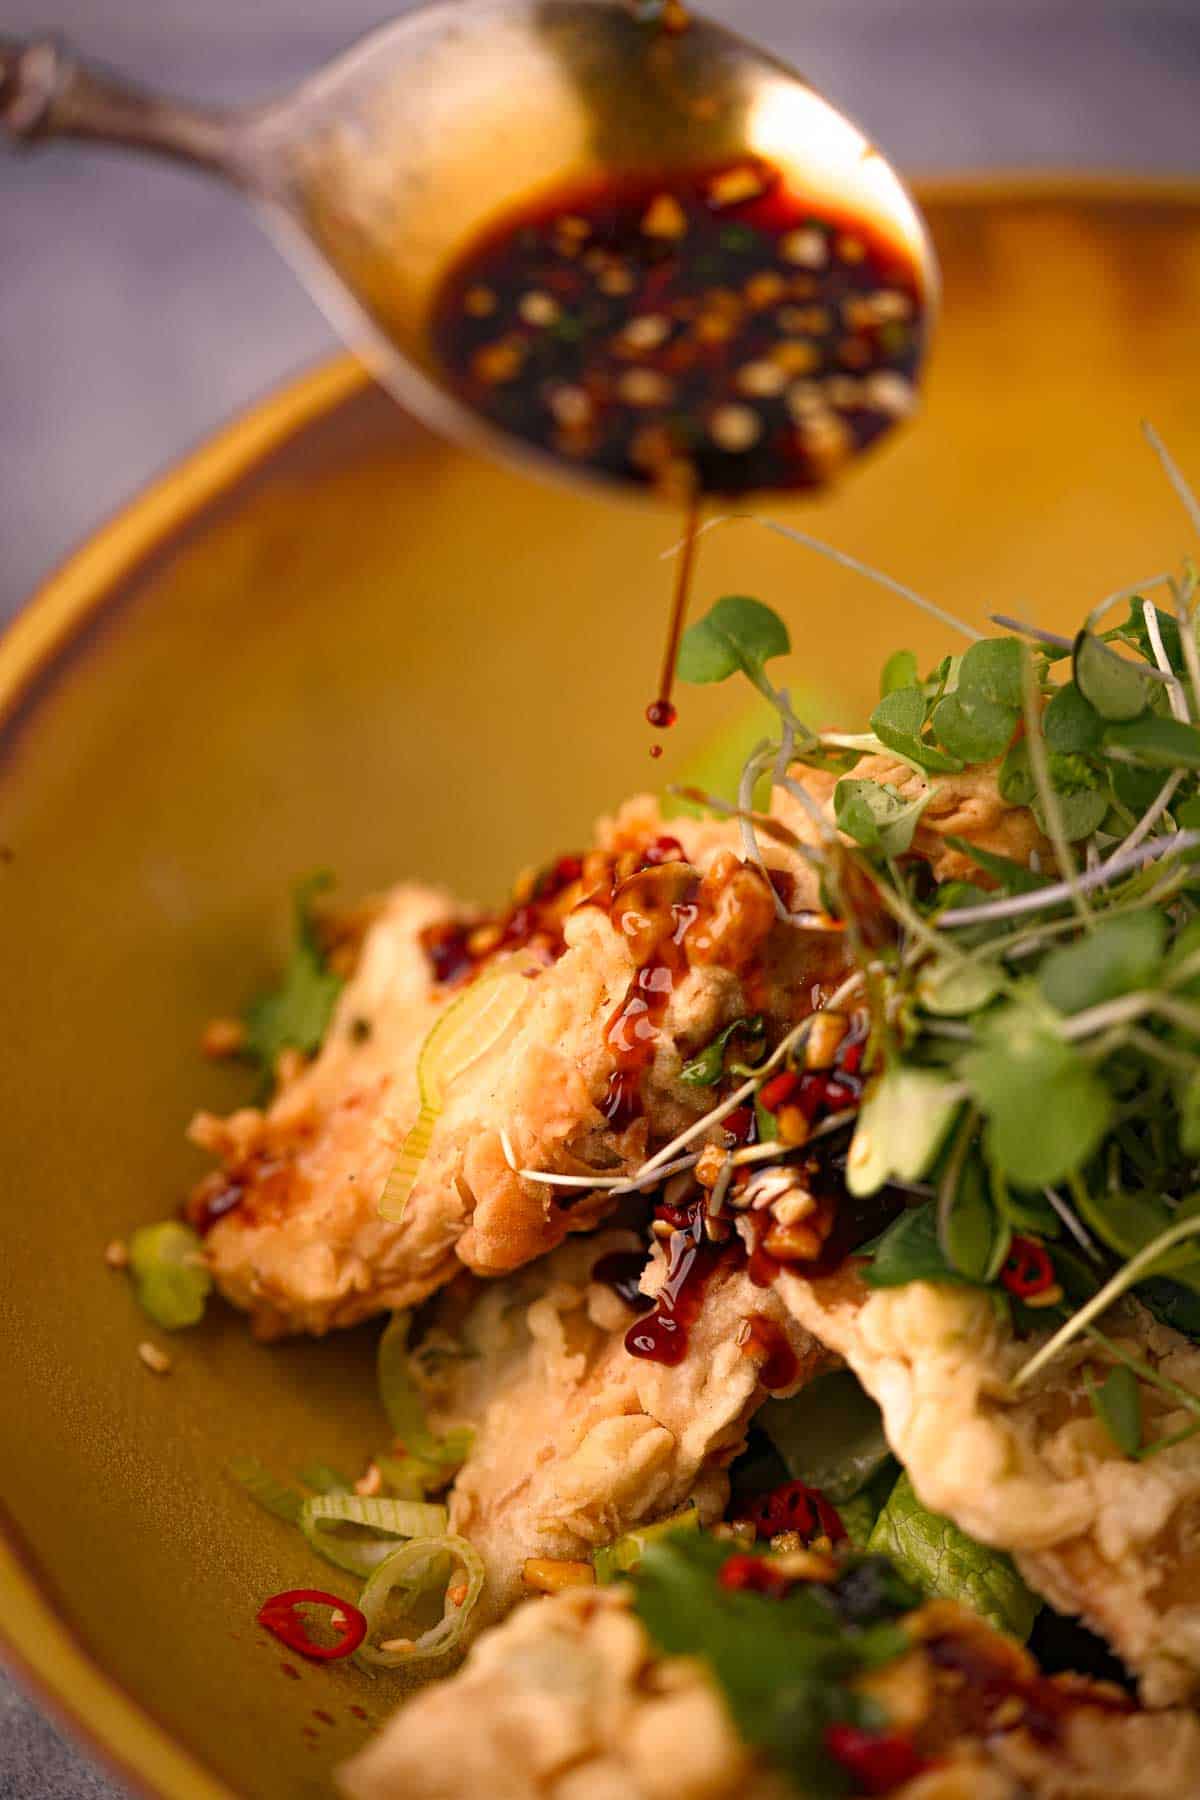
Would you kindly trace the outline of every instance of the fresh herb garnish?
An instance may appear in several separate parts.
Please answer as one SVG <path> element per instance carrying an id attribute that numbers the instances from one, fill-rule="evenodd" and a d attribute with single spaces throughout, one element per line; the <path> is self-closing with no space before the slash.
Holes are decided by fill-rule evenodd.
<path id="1" fill-rule="evenodd" d="M 635 1610 L 652 1639 L 664 1654 L 701 1657 L 711 1669 L 742 1737 L 793 1778 L 803 1793 L 814 1797 L 842 1795 L 848 1791 L 844 1773 L 825 1748 L 827 1727 L 841 1723 L 877 1730 L 884 1721 L 878 1707 L 847 1684 L 854 1675 L 893 1660 L 909 1648 L 909 1640 L 896 1621 L 920 1602 L 920 1593 L 881 1558 L 850 1558 L 828 1586 L 799 1582 L 779 1597 L 724 1588 L 718 1578 L 731 1556 L 745 1553 L 702 1534 L 691 1532 L 648 1543 L 633 1581 Z"/>
<path id="2" fill-rule="evenodd" d="M 868 1543 L 869 1551 L 888 1557 L 895 1567 L 928 1596 L 957 1600 L 1004 1631 L 1025 1640 L 1042 1603 L 1026 1586 L 1009 1556 L 975 1541 L 949 1520 L 922 1507 L 907 1475 L 901 1475 L 878 1517 Z"/>
<path id="3" fill-rule="evenodd" d="M 316 896 L 332 885 L 332 875 L 323 871 L 312 875 L 296 885 L 293 897 L 294 928 L 291 953 L 279 986 L 253 1000 L 245 1010 L 245 1052 L 269 1077 L 281 1052 L 290 1048 L 311 1056 L 321 1047 L 342 984 L 341 978 L 329 969 L 313 916 Z"/>
<path id="4" fill-rule="evenodd" d="M 760 1045 L 763 1037 L 764 1027 L 761 1015 L 739 1017 L 727 1026 L 693 1059 L 683 1066 L 679 1079 L 688 1086 L 707 1087 L 716 1085 L 724 1075 L 728 1046 L 736 1033 Z"/>
<path id="5" fill-rule="evenodd" d="M 917 1201 L 877 1243 L 867 1280 L 885 1286 L 925 1278 L 988 1288 L 1020 1333 L 1051 1331 L 1017 1380 L 1027 1379 L 1131 1288 L 1179 1328 L 1200 1338 L 1200 1214 L 1188 1198 L 1200 1181 L 1200 650 L 1195 569 L 1147 584 L 1170 587 L 1165 605 L 1130 590 L 1107 599 L 1072 640 L 1004 619 L 1010 633 L 987 640 L 952 619 L 971 645 L 924 676 L 907 650 L 886 659 L 868 732 L 819 732 L 804 724 L 763 672 L 789 641 L 747 600 L 723 601 L 694 627 L 679 673 L 710 682 L 742 669 L 777 708 L 782 735 L 757 749 L 752 774 L 769 771 L 814 821 L 823 904 L 842 920 L 856 971 L 847 985 L 871 1011 L 871 1071 L 850 1146 L 846 1182 L 856 1197 L 898 1183 Z M 1042 841 L 1027 861 L 961 835 L 939 841 L 972 862 L 979 878 L 934 884 L 912 847 L 933 839 L 922 823 L 933 795 L 963 775 L 970 790 L 994 781 L 1007 807 L 1028 812 L 1017 841 Z M 928 612 L 946 616 L 919 595 L 804 534 L 768 521 L 771 529 L 876 580 Z M 844 759 L 831 807 L 821 807 L 802 779 L 804 767 L 828 768 L 833 755 Z M 873 782 L 856 765 L 889 752 L 912 774 Z M 1032 1244 L 1045 1264 L 1032 1286 L 1009 1267 L 1020 1244 Z M 1150 437 L 1193 519 L 1200 513 L 1172 462 Z M 739 815 L 752 843 L 758 822 L 745 789 Z M 1106 629 L 1104 615 L 1120 603 L 1129 616 Z M 1127 1382 L 1104 1386 L 1109 1414 Z M 1136 1385 L 1154 1385 L 1150 1369 L 1128 1371 Z"/>

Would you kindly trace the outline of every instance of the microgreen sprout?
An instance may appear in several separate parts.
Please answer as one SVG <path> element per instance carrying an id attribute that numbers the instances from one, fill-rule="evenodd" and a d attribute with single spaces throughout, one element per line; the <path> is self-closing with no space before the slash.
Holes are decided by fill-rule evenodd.
<path id="1" fill-rule="evenodd" d="M 822 1120 L 811 1135 L 849 1129 L 847 1185 L 863 1196 L 888 1183 L 933 1203 L 896 1224 L 879 1280 L 954 1279 L 993 1289 L 1021 1332 L 1034 1330 L 1044 1316 L 1000 1291 L 1009 1242 L 1034 1243 L 1056 1272 L 1039 1303 L 1059 1322 L 1016 1377 L 1019 1389 L 1130 1291 L 1183 1320 L 1200 1293 L 1200 1252 L 1183 1249 L 1200 1225 L 1186 1198 L 1200 1176 L 1200 645 L 1196 569 L 1158 574 L 1105 595 L 1073 638 L 999 612 L 992 619 L 1007 635 L 987 639 L 890 577 L 795 529 L 764 518 L 757 523 L 885 587 L 970 640 L 923 677 L 911 650 L 886 658 L 868 731 L 811 731 L 795 718 L 788 695 L 762 672 L 787 650 L 788 634 L 745 598 L 721 602 L 685 636 L 679 672 L 708 682 L 742 669 L 775 706 L 780 731 L 747 761 L 736 806 L 746 857 L 765 869 L 760 846 L 769 836 L 800 860 L 821 898 L 796 915 L 777 900 L 779 916 L 796 925 L 823 916 L 840 929 L 854 972 L 828 1005 L 868 1005 L 871 1022 L 869 1077 L 861 1106 Z M 760 1067 L 724 1061 L 721 1079 L 744 1081 L 638 1171 L 638 1181 L 654 1179 L 756 1092 L 772 1068 L 800 1066 L 807 1023 L 794 1027 Z M 1135 1383 L 1156 1384 L 1152 1367 L 1131 1369 L 1115 1351 L 1092 1385 L 1097 1411 L 1127 1455 L 1148 1456 L 1164 1446 L 1133 1441 Z M 989 787 L 998 801 L 994 834 L 948 836 L 941 821 Z M 1154 432 L 1146 434 L 1198 530 L 1200 507 Z M 727 1166 L 793 1154 L 774 1140 L 733 1153 Z M 779 797 L 774 815 L 755 809 L 756 787 L 768 772 Z M 802 842 L 786 825 L 791 801 L 806 814 Z M 953 852 L 968 873 L 935 879 Z M 1010 814 L 1019 854 L 1002 854 Z M 1198 1416 L 1200 1396 L 1174 1396 Z"/>

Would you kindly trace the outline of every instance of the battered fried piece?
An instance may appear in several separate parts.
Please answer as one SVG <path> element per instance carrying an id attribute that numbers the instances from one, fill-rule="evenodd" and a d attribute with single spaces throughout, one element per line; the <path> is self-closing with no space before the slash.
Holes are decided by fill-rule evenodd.
<path id="1" fill-rule="evenodd" d="M 709 1277 L 682 1362 L 670 1367 L 628 1354 L 624 1335 L 638 1315 L 608 1284 L 590 1277 L 623 1253 L 634 1271 L 645 1246 L 632 1232 L 617 1230 L 570 1242 L 517 1278 L 489 1285 L 452 1334 L 435 1328 L 426 1341 L 433 1375 L 426 1390 L 435 1430 L 466 1423 L 476 1431 L 472 1453 L 455 1482 L 450 1501 L 450 1529 L 469 1538 L 483 1556 L 488 1574 L 479 1621 L 495 1616 L 523 1594 L 522 1569 L 527 1558 L 579 1559 L 634 1526 L 662 1517 L 694 1499 L 705 1524 L 721 1515 L 729 1493 L 725 1468 L 741 1450 L 750 1417 L 768 1394 L 760 1379 L 772 1347 L 768 1320 L 792 1352 L 780 1392 L 793 1393 L 830 1361 L 771 1293 L 753 1285 L 742 1266 L 719 1264 Z M 647 1289 L 662 1283 L 661 1257 L 647 1271 Z"/>
<path id="2" fill-rule="evenodd" d="M 932 786 L 933 796 L 920 816 L 912 844 L 912 853 L 927 860 L 937 882 L 966 879 L 987 887 L 992 884 L 964 852 L 945 842 L 948 836 L 958 836 L 983 849 L 1028 865 L 1035 851 L 1045 867 L 1053 866 L 1053 848 L 1039 830 L 1030 807 L 1004 801 L 997 784 L 999 761 L 972 766 L 953 774 L 923 776 L 891 753 L 864 756 L 853 768 L 854 778 L 893 787 L 902 798 L 911 802 Z M 794 797 L 777 791 L 771 808 L 804 843 L 816 844 L 820 835 L 811 816 Z M 839 776 L 823 770 L 797 770 L 805 788 L 833 819 L 832 795 Z"/>
<path id="3" fill-rule="evenodd" d="M 802 1326 L 846 1361 L 882 1408 L 887 1435 L 924 1505 L 947 1516 L 981 1542 L 1013 1552 L 1024 1579 L 1062 1612 L 1079 1615 L 1107 1640 L 1138 1677 L 1146 1704 L 1167 1705 L 1200 1693 L 1200 1439 L 1192 1438 L 1140 1462 L 1123 1456 L 1092 1409 L 1084 1377 L 1089 1366 L 1101 1379 L 1108 1365 L 1101 1347 L 1079 1341 L 1015 1396 L 1007 1385 L 1040 1340 L 1016 1341 L 984 1292 L 920 1282 L 872 1293 L 851 1269 L 815 1282 L 781 1271 L 776 1289 Z M 1200 1393 L 1200 1350 L 1129 1300 L 1108 1316 L 1105 1333 L 1181 1386 Z M 1167 1437 L 1191 1423 L 1191 1414 L 1145 1383 L 1141 1391 L 1145 1442 Z"/>
<path id="4" fill-rule="evenodd" d="M 202 1115 L 192 1133 L 226 1165 L 199 1186 L 190 1215 L 205 1230 L 212 1273 L 225 1296 L 251 1312 L 259 1336 L 325 1331 L 387 1308 L 410 1306 L 443 1285 L 461 1265 L 488 1276 L 512 1270 L 554 1248 L 570 1232 L 590 1230 L 612 1207 L 605 1193 L 556 1189 L 518 1176 L 506 1160 L 501 1133 L 508 1133 L 518 1166 L 578 1176 L 632 1172 L 647 1153 L 707 1110 L 707 1092 L 679 1083 L 681 1065 L 726 1024 L 750 1011 L 773 1014 L 777 1027 L 810 1008 L 843 970 L 839 933 L 797 930 L 780 922 L 768 878 L 736 853 L 733 827 L 685 819 L 669 826 L 683 850 L 653 844 L 666 829 L 649 802 L 601 828 L 600 846 L 562 891 L 552 925 L 533 940 L 545 967 L 531 975 L 528 1005 L 509 1031 L 453 1081 L 401 1223 L 379 1218 L 378 1200 L 417 1108 L 416 1058 L 430 1026 L 462 983 L 438 983 L 427 947 L 448 925 L 470 942 L 448 899 L 423 888 L 399 887 L 388 897 L 366 934 L 357 971 L 342 993 L 326 1043 L 313 1063 L 284 1084 L 266 1113 L 247 1109 L 222 1122 Z M 812 883 L 797 857 L 776 849 L 773 863 Z M 614 1072 L 624 1056 L 624 1087 L 614 1093 Z"/>
<path id="5" fill-rule="evenodd" d="M 698 1659 L 659 1657 L 620 1589 L 578 1590 L 527 1605 L 479 1641 L 458 1676 L 422 1692 L 338 1775 L 342 1792 L 352 1800 L 463 1800 L 485 1793 L 502 1800 L 793 1800 L 797 1789 L 769 1768 L 740 1740 L 719 1691 Z M 890 1723 L 909 1732 L 932 1766 L 891 1792 L 899 1800 L 1156 1800 L 1200 1794 L 1200 1722 L 1190 1713 L 1143 1715 L 1122 1710 L 1107 1691 L 1042 1681 L 1026 1654 L 957 1607 L 941 1602 L 908 1617 L 914 1650 L 866 1680 Z M 1024 1687 L 1038 1696 L 1036 1711 L 1016 1697 Z"/>

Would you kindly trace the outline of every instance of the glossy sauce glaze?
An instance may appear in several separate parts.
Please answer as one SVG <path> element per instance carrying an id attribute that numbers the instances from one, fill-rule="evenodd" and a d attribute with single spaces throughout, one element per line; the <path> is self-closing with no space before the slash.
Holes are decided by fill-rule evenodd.
<path id="1" fill-rule="evenodd" d="M 765 160 L 746 159 L 684 171 L 640 171 L 591 179 L 547 194 L 487 227 L 462 253 L 439 285 L 429 324 L 433 352 L 460 398 L 489 421 L 554 457 L 624 481 L 653 486 L 673 498 L 819 486 L 909 410 L 924 343 L 922 293 L 911 254 L 861 218 L 817 209 Z"/>

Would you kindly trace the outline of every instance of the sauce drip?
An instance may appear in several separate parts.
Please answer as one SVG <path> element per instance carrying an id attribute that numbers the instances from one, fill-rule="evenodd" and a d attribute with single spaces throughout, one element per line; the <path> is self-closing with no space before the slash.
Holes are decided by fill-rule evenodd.
<path id="1" fill-rule="evenodd" d="M 652 1308 L 655 1302 L 640 1290 L 640 1281 L 647 1264 L 647 1254 L 640 1250 L 609 1252 L 598 1260 L 592 1270 L 592 1280 L 609 1286 L 623 1303 L 635 1311 L 644 1312 Z"/>
<path id="2" fill-rule="evenodd" d="M 769 1391 L 777 1392 L 793 1385 L 799 1377 L 800 1366 L 782 1327 L 764 1314 L 754 1314 L 747 1320 L 748 1334 L 741 1348 L 743 1353 L 761 1358 L 758 1378 L 761 1385 Z"/>
<path id="3" fill-rule="evenodd" d="M 632 1356 L 670 1366 L 677 1366 L 686 1355 L 689 1328 L 699 1314 L 707 1281 L 725 1254 L 724 1247 L 708 1243 L 704 1231 L 704 1200 L 699 1200 L 687 1211 L 685 1223 L 674 1230 L 667 1241 L 667 1275 L 655 1299 L 652 1312 L 629 1327 L 625 1337 L 625 1349 Z"/>
<path id="4" fill-rule="evenodd" d="M 677 721 L 677 710 L 671 698 L 681 637 L 686 618 L 698 534 L 699 514 L 697 503 L 694 498 L 688 504 L 685 516 L 683 538 L 679 553 L 657 698 L 647 707 L 646 718 L 655 729 L 667 729 Z"/>

